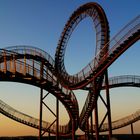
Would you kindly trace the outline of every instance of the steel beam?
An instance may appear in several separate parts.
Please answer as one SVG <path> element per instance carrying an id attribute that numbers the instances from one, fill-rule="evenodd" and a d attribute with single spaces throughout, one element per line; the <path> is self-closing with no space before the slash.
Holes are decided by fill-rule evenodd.
<path id="1" fill-rule="evenodd" d="M 43 106 L 42 108 L 43 103 L 42 105 L 43 93 L 43 88 L 41 88 L 40 93 L 40 113 L 39 126 L 39 140 L 42 140 L 42 110 Z"/>
<path id="2" fill-rule="evenodd" d="M 48 134 L 48 139 L 51 140 L 51 137 L 50 139 L 51 135 L 49 131 Z"/>
<path id="3" fill-rule="evenodd" d="M 99 132 L 98 123 L 99 125 L 98 116 L 98 100 L 97 102 L 98 98 L 96 96 L 95 105 L 94 113 L 95 121 L 95 132 L 96 140 L 99 140 Z"/>
<path id="4" fill-rule="evenodd" d="M 91 131 L 90 129 L 91 133 L 91 137 L 93 140 L 93 116 L 91 111 L 91 121 L 90 119 L 91 123 Z"/>
<path id="5" fill-rule="evenodd" d="M 131 134 L 133 135 L 134 134 L 133 123 L 131 123 Z"/>
<path id="6" fill-rule="evenodd" d="M 75 126 L 74 122 L 75 122 L 72 117 L 72 140 L 75 140 Z"/>
<path id="7" fill-rule="evenodd" d="M 59 140 L 59 101 L 57 97 L 56 100 L 56 140 Z"/>
<path id="8" fill-rule="evenodd" d="M 26 58 L 24 54 L 24 73 L 23 71 L 24 75 L 26 75 Z"/>
<path id="9" fill-rule="evenodd" d="M 85 139 L 89 140 L 89 119 L 87 119 L 86 123 L 87 131 L 86 136 L 87 138 Z"/>
<path id="10" fill-rule="evenodd" d="M 105 76 L 105 80 L 106 90 L 106 94 L 107 106 L 108 120 L 109 134 L 109 140 L 111 140 L 112 134 L 112 129 L 111 116 L 111 112 L 110 101 L 109 88 L 108 76 L 108 72 L 106 69 Z"/>
<path id="11" fill-rule="evenodd" d="M 7 63 L 6 56 L 6 52 L 4 50 L 4 73 L 8 72 L 7 71 Z"/>

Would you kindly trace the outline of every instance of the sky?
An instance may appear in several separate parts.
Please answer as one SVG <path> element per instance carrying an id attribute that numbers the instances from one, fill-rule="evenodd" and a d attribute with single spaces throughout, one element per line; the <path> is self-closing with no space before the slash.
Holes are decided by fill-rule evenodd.
<path id="1" fill-rule="evenodd" d="M 0 0 L 0 48 L 17 45 L 28 45 L 37 47 L 46 51 L 54 58 L 57 45 L 62 31 L 64 26 L 71 15 L 79 6 L 83 4 L 92 1 L 86 0 Z M 81 22 L 73 33 L 69 41 L 65 56 L 65 63 L 66 69 L 70 74 L 74 74 L 81 70 L 84 66 L 93 59 L 95 50 L 95 32 L 92 23 L 91 19 L 86 19 Z M 33 86 L 20 83 L 6 82 L 0 82 L 0 99 L 16 109 L 35 117 L 38 118 L 39 114 L 39 97 L 40 89 Z M 104 10 L 108 19 L 110 28 L 110 34 L 111 38 L 120 30 L 131 20 L 135 17 L 140 14 L 140 7 L 139 9 L 140 1 L 138 0 L 96 0 L 92 2 L 96 2 L 100 4 Z M 139 98 L 140 100 L 140 89 L 136 88 L 117 88 L 110 90 L 112 118 L 114 120 L 124 117 L 131 114 L 139 109 L 140 105 Z M 139 59 L 140 46 L 140 42 L 138 41 L 130 48 L 118 59 L 109 67 L 109 77 L 121 75 L 140 75 L 140 71 L 139 70 L 140 66 Z M 38 135 L 38 130 L 29 127 L 21 124 L 10 119 L 0 114 L 0 136 L 34 135 Z M 81 111 L 83 105 L 87 95 L 85 91 L 77 90 L 79 91 L 74 91 L 78 101 L 80 110 Z M 67 123 L 69 119 L 68 115 L 63 105 L 60 103 L 61 108 L 60 112 L 64 112 L 66 114 L 60 113 L 60 122 L 63 124 Z M 50 94 L 46 101 L 52 110 L 55 111 L 55 107 L 51 104 L 54 103 L 55 105 L 55 97 Z M 51 122 L 54 119 L 48 111 L 44 112 L 43 119 Z M 130 125 L 128 127 L 113 131 L 113 133 L 130 133 Z M 99 100 L 99 113 L 101 118 L 105 110 L 103 106 L 101 102 Z M 140 126 L 138 121 L 134 126 L 134 133 L 140 133 Z"/>

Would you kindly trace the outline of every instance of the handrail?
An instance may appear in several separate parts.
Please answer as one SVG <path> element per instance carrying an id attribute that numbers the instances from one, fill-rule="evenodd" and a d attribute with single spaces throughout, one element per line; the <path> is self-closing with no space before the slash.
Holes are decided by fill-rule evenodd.
<path id="1" fill-rule="evenodd" d="M 71 90 L 65 89 L 59 82 L 59 85 L 57 79 L 57 77 L 52 74 L 51 71 L 47 70 L 46 70 L 47 68 L 44 64 L 43 67 L 43 75 L 41 72 L 41 62 L 33 61 L 30 59 L 23 60 L 25 59 L 21 58 L 23 59 L 15 59 L 14 55 L 22 55 L 14 52 L 5 50 L 6 49 L 1 49 L 0 52 L 0 56 L 2 60 L 3 58 L 3 62 L 0 63 L 0 71 L 6 73 L 6 72 L 10 72 L 14 74 L 17 73 L 19 73 L 23 75 L 23 78 L 26 77 L 26 73 L 27 74 L 39 80 L 49 81 L 53 85 L 51 86 L 55 87 L 58 83 L 58 88 L 61 90 L 61 94 L 64 94 L 66 97 L 68 94 L 69 98 L 69 99 L 77 112 L 78 112 L 78 105 L 77 100 L 74 94 Z M 67 133 L 71 133 L 71 131 L 69 125 L 71 125 L 71 122 L 70 122 L 64 127 L 65 126 L 60 126 L 66 131 L 62 133 L 64 134 Z M 68 107 L 67 103 L 63 105 L 68 109 L 69 105 Z M 10 56 L 10 61 L 9 59 L 7 60 L 5 59 L 9 58 Z M 77 114 L 77 118 L 78 120 L 78 115 L 80 114 Z M 56 95 L 53 93 L 56 97 L 57 95 L 56 93 Z M 72 112 L 67 112 L 70 113 L 74 113 Z M 65 100 L 62 101 L 65 102 Z M 55 125 L 51 126 L 54 127 L 54 126 Z M 76 127 L 78 127 L 77 125 Z"/>
<path id="2" fill-rule="evenodd" d="M 109 79 L 109 84 L 110 88 L 112 86 L 114 86 L 118 84 L 123 84 L 127 83 L 134 84 L 135 83 L 136 84 L 140 84 L 140 76 L 134 75 L 125 75 L 123 76 L 117 76 L 110 78 Z M 102 87 L 106 86 L 105 85 L 105 83 L 103 83 Z"/>
<path id="3" fill-rule="evenodd" d="M 120 119 L 112 122 L 112 130 L 124 127 L 125 126 L 130 125 L 130 124 L 135 122 L 139 120 L 140 120 L 140 110 L 139 110 L 134 113 L 130 115 Z M 108 131 L 109 127 L 108 129 L 108 125 L 106 122 L 105 125 L 104 123 L 100 129 L 100 132 L 103 132 Z M 93 126 L 94 128 L 96 127 L 94 126 Z"/>
<path id="4" fill-rule="evenodd" d="M 91 70 L 84 74 L 85 77 L 89 77 L 96 69 L 98 69 L 99 66 L 104 63 L 107 58 L 119 47 L 120 47 L 121 44 L 128 39 L 128 37 L 132 36 L 133 33 L 137 32 L 140 28 L 140 16 L 138 16 L 134 19 L 121 30 L 116 36 L 111 39 L 111 41 L 106 44 L 108 46 L 109 44 L 110 48 L 109 51 L 105 54 L 103 55 L 99 62 L 98 59 L 99 57 L 100 59 L 100 52 L 105 51 L 103 50 L 107 47 L 105 47 L 102 49 L 100 51 L 90 63 L 76 76 L 81 78 L 79 78 L 82 82 L 85 78 L 83 76 L 79 76 L 82 75 L 84 70 L 85 73 L 86 69 L 89 69 L 89 66 Z M 90 94 L 89 94 L 86 100 L 87 100 L 84 105 L 84 106 L 80 115 L 80 120 L 81 120 L 85 121 L 83 119 L 85 115 L 84 115 L 88 109 L 88 105 L 87 101 L 90 101 Z M 81 125 L 82 125 L 81 127 L 87 122 L 82 122 Z M 93 103 L 95 101 L 91 101 L 93 105 Z M 91 66 L 94 66 L 92 69 Z M 115 43 L 114 41 L 115 39 Z M 81 72 L 82 74 L 80 74 Z M 129 28 L 130 27 L 132 28 Z M 93 64 L 95 65 L 92 65 Z"/>
<path id="5" fill-rule="evenodd" d="M 9 117 L 15 120 L 32 127 L 39 129 L 39 120 L 33 117 L 23 113 L 17 110 L 16 110 L 7 104 L 0 100 L 0 112 Z M 116 129 L 126 126 L 139 120 L 140 120 L 140 110 L 139 110 L 134 113 L 128 116 L 122 118 L 118 120 L 113 121 L 112 124 L 112 128 L 113 130 Z M 124 75 L 122 76 L 118 76 L 109 78 L 109 85 L 113 85 L 121 83 L 127 83 L 132 82 L 136 84 L 136 83 L 140 84 L 140 76 L 134 75 Z M 42 124 L 43 128 L 41 129 L 46 130 L 51 125 L 51 123 L 43 121 Z M 104 123 L 100 129 L 100 132 L 108 131 L 108 124 L 106 123 L 105 124 Z M 64 125 L 65 126 L 60 125 L 59 127 L 60 133 L 64 133 L 66 131 L 65 127 L 68 128 L 68 127 Z M 56 126 L 54 123 L 50 128 L 49 132 L 55 133 Z M 95 131 L 95 126 L 94 124 L 92 130 Z M 113 82 L 111 81 L 115 81 L 115 83 Z M 90 125 L 90 129 L 91 131 L 91 127 Z"/>
<path id="6" fill-rule="evenodd" d="M 140 15 L 139 15 L 130 22 L 116 35 L 102 48 L 91 62 L 77 74 L 74 76 L 77 77 L 79 81 L 78 82 L 84 81 L 85 77 L 87 77 L 92 74 L 95 69 L 98 68 L 99 64 L 102 62 L 104 62 L 107 57 L 108 56 L 118 47 L 134 33 L 139 29 L 140 29 Z M 106 48 L 106 46 L 109 46 L 110 49 L 109 50 L 101 59 L 99 63 L 99 59 L 102 51 L 103 53 Z M 93 67 L 91 69 L 91 66 L 95 66 Z M 90 72 L 89 70 L 90 68 Z M 84 73 L 84 77 L 83 75 Z"/>
<path id="7" fill-rule="evenodd" d="M 8 117 L 9 117 L 19 122 L 29 126 L 33 127 L 37 129 L 39 129 L 39 119 L 37 119 L 33 117 L 19 111 L 13 108 L 1 100 L 0 101 L 0 112 Z M 56 124 L 53 124 L 50 128 L 51 123 L 44 121 L 42 121 L 42 130 L 46 131 L 49 127 L 49 131 L 52 133 L 55 133 L 56 131 Z M 67 132 L 68 129 L 66 130 L 65 128 L 69 128 L 65 125 L 59 125 L 59 131 L 60 129 L 59 133 L 63 133 L 62 134 Z"/>
<path id="8" fill-rule="evenodd" d="M 64 55 L 67 44 L 71 34 L 71 29 L 73 32 L 73 26 L 76 27 L 75 25 L 76 25 L 83 19 L 87 17 L 89 17 L 92 19 L 96 32 L 96 52 L 98 52 L 98 48 L 100 50 L 104 45 L 106 43 L 109 41 L 109 27 L 107 18 L 105 13 L 101 6 L 96 3 L 92 2 L 83 5 L 76 10 L 71 16 L 65 25 L 64 29 L 59 40 L 56 52 L 55 59 L 56 71 L 60 74 L 59 79 L 63 84 L 66 87 L 70 89 L 78 89 L 82 87 L 82 85 L 78 86 L 75 84 L 82 84 L 79 82 L 84 82 L 85 84 L 85 74 L 81 69 L 81 75 L 80 72 L 75 75 L 69 75 L 66 71 L 64 63 Z M 103 52 L 104 53 L 107 51 Z"/>
<path id="9" fill-rule="evenodd" d="M 52 55 L 50 55 L 46 52 L 43 50 L 42 49 L 31 46 L 25 45 L 15 45 L 17 46 L 12 46 L 6 47 L 3 49 L 10 50 L 19 54 L 30 54 L 35 56 L 36 55 L 46 59 L 46 61 L 48 61 L 53 67 L 54 69 L 55 64 L 54 59 L 50 56 Z"/>

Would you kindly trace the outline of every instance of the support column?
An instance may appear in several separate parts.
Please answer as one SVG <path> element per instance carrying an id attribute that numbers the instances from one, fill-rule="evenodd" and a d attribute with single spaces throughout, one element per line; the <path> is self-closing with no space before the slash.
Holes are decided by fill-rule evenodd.
<path id="1" fill-rule="evenodd" d="M 91 131 L 90 129 L 91 133 L 91 139 L 93 139 L 93 116 L 91 111 Z"/>
<path id="2" fill-rule="evenodd" d="M 51 139 L 50 136 L 51 136 L 49 131 L 48 133 L 48 139 L 50 140 Z"/>
<path id="3" fill-rule="evenodd" d="M 89 140 L 89 122 L 88 118 L 86 123 L 87 129 L 87 134 L 86 132 L 87 136 L 86 134 L 87 140 Z"/>
<path id="4" fill-rule="evenodd" d="M 99 132 L 98 123 L 99 125 L 98 118 L 98 103 L 97 98 L 96 96 L 95 105 L 94 115 L 95 119 L 95 132 L 96 140 L 99 140 Z"/>
<path id="5" fill-rule="evenodd" d="M 133 127 L 133 123 L 131 123 L 131 133 L 133 136 L 134 132 Z"/>
<path id="6" fill-rule="evenodd" d="M 73 118 L 72 121 L 72 140 L 75 140 L 75 126 Z"/>
<path id="7" fill-rule="evenodd" d="M 59 140 L 59 101 L 56 97 L 56 140 Z"/>
<path id="8" fill-rule="evenodd" d="M 42 107 L 43 103 L 42 105 L 43 95 L 43 88 L 41 88 L 40 93 L 40 113 L 39 126 L 39 140 L 42 140 Z"/>
<path id="9" fill-rule="evenodd" d="M 8 72 L 7 71 L 7 63 L 6 56 L 6 52 L 4 50 L 4 73 Z"/>
<path id="10" fill-rule="evenodd" d="M 25 76 L 26 74 L 26 57 L 24 55 L 24 72 L 23 72 Z"/>
<path id="11" fill-rule="evenodd" d="M 106 93 L 107 105 L 108 119 L 109 135 L 109 140 L 111 140 L 112 134 L 112 127 L 111 116 L 111 112 L 110 101 L 109 88 L 108 76 L 108 72 L 106 69 L 105 75 L 105 79 L 106 89 Z"/>
<path id="12" fill-rule="evenodd" d="M 16 72 L 16 62 L 15 55 L 13 55 L 14 68 L 14 75 Z M 21 73 L 23 72 L 21 71 L 20 69 Z"/>

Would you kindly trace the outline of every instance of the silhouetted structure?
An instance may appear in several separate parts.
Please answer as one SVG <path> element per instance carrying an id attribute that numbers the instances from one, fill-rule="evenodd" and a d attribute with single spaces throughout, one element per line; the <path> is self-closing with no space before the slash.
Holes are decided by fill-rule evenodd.
<path id="1" fill-rule="evenodd" d="M 137 41 L 140 39 L 140 16 L 138 16 L 129 23 L 114 37 L 110 41 L 109 36 L 109 27 L 108 23 L 107 18 L 104 11 L 101 6 L 96 3 L 88 3 L 81 6 L 73 13 L 66 24 L 59 40 L 54 61 L 51 56 L 42 50 L 34 47 L 28 46 L 15 46 L 3 49 L 0 49 L 0 73 L 1 81 L 12 81 L 30 84 L 36 86 L 40 88 L 40 118 L 39 120 L 27 115 L 20 112 L 12 108 L 3 102 L 0 103 L 1 107 L 0 111 L 5 115 L 15 120 L 25 124 L 39 129 L 39 139 L 41 140 L 43 136 L 46 132 L 56 134 L 56 139 L 58 140 L 61 135 L 71 135 L 71 139 L 74 140 L 75 138 L 75 131 L 79 128 L 85 132 L 85 139 L 93 139 L 93 133 L 97 134 L 96 135 L 96 140 L 99 140 L 99 131 L 109 131 L 109 140 L 111 139 L 112 135 L 112 129 L 115 129 L 131 124 L 139 119 L 139 112 L 134 114 L 115 122 L 111 122 L 110 100 L 109 95 L 109 88 L 117 87 L 122 86 L 139 86 L 139 77 L 133 76 L 128 76 L 116 77 L 110 80 L 108 78 L 108 73 L 107 68 L 122 54 Z M 64 60 L 65 52 L 68 41 L 73 31 L 82 20 L 87 17 L 90 17 L 92 20 L 95 28 L 96 34 L 96 53 L 95 57 L 88 65 L 75 75 L 69 75 L 65 69 Z M 79 109 L 77 100 L 72 90 L 76 90 L 77 89 L 81 89 L 89 91 L 85 104 L 79 117 Z M 68 112 L 70 119 L 67 125 L 63 125 L 59 124 L 59 102 L 60 100 Z M 49 109 L 56 119 L 51 123 L 42 121 L 42 105 Z M 98 98 L 101 98 L 107 110 L 105 115 L 103 119 L 99 125 L 98 118 Z M 47 105 L 44 100 L 51 92 L 56 98 L 56 112 L 53 112 Z M 106 89 L 106 100 L 99 94 L 102 89 Z M 93 125 L 93 115 L 92 111 L 94 111 L 95 125 Z M 109 123 L 105 124 L 104 122 L 107 117 Z M 43 90 L 49 91 L 44 96 Z"/>

